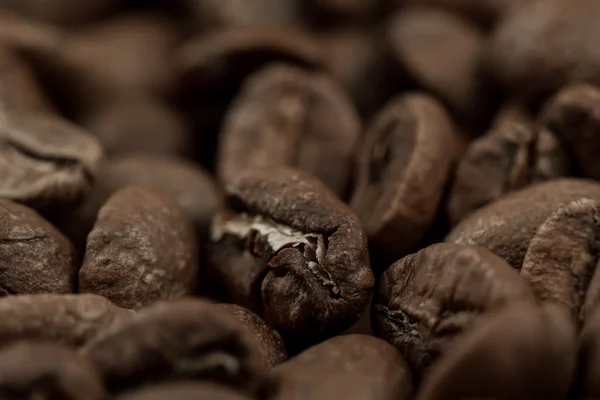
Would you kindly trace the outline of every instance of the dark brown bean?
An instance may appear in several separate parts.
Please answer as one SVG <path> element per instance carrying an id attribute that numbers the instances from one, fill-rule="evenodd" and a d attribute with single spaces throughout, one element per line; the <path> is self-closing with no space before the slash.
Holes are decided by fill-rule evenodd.
<path id="1" fill-rule="evenodd" d="M 0 200 L 0 261 L 0 296 L 15 294 L 46 293 L 70 293 L 74 291 L 78 265 L 78 261 L 72 244 L 53 226 L 33 210 L 25 206 L 6 200 Z"/>
<path id="2" fill-rule="evenodd" d="M 117 391 L 138 386 L 144 383 L 156 384 L 162 381 L 194 379 L 209 380 L 226 383 L 241 390 L 254 391 L 260 372 L 260 358 L 254 346 L 254 342 L 244 327 L 232 316 L 217 305 L 200 300 L 184 300 L 160 302 L 139 312 L 127 322 L 109 329 L 83 349 L 83 353 L 94 361 L 100 370 L 109 389 L 113 391 Z"/>
<path id="3" fill-rule="evenodd" d="M 272 328 L 260 317 L 248 309 L 234 304 L 220 304 L 220 307 L 232 314 L 234 317 L 246 327 L 250 335 L 254 338 L 257 343 L 257 347 L 261 356 L 262 365 L 265 371 L 270 369 L 283 362 L 288 358 L 286 350 L 282 339 L 278 332 Z"/>
<path id="4" fill-rule="evenodd" d="M 296 344 L 308 344 L 341 332 L 358 320 L 368 301 L 374 284 L 374 277 L 368 263 L 367 241 L 357 217 L 331 192 L 320 182 L 307 174 L 288 168 L 248 171 L 240 175 L 238 180 L 227 188 L 231 206 L 236 207 L 216 216 L 213 225 L 213 241 L 210 249 L 207 270 L 208 279 L 230 300 L 249 307 L 263 315 L 268 323 L 280 332 L 286 341 Z"/>
<path id="5" fill-rule="evenodd" d="M 393 99 L 378 115 L 367 131 L 366 137 L 359 154 L 356 183 L 352 206 L 362 220 L 371 245 L 375 246 L 377 252 L 385 253 L 387 257 L 395 260 L 413 251 L 430 227 L 435 216 L 456 155 L 454 147 L 457 141 L 452 123 L 443 107 L 434 99 L 424 94 L 412 93 Z"/>
<path id="6" fill-rule="evenodd" d="M 352 155 L 360 134 L 360 121 L 351 103 L 339 87 L 325 75 L 309 73 L 291 66 L 276 65 L 267 67 L 250 77 L 228 112 L 220 138 L 217 170 L 221 180 L 226 183 L 233 182 L 241 172 L 249 168 L 275 168 L 286 165 L 294 166 L 310 172 L 341 196 L 346 194 L 350 179 Z"/>
<path id="7" fill-rule="evenodd" d="M 382 276 L 378 293 L 375 299 L 373 314 L 375 331 L 395 346 L 411 366 L 418 377 L 440 355 L 453 346 L 457 335 L 471 327 L 483 313 L 516 301 L 534 301 L 533 293 L 525 281 L 506 262 L 483 247 L 439 243 L 404 258 L 392 265 Z"/>
<path id="8" fill-rule="evenodd" d="M 402 71 L 406 72 L 419 86 L 438 95 L 451 109 L 471 124 L 477 118 L 482 119 L 487 110 L 487 102 L 492 99 L 480 67 L 482 51 L 485 44 L 484 36 L 468 22 L 444 10 L 427 8 L 409 8 L 401 11 L 391 19 L 388 26 L 387 39 L 393 56 Z"/>
<path id="9" fill-rule="evenodd" d="M 88 237 L 85 256 L 79 275 L 79 286 L 81 292 L 101 294 L 122 307 L 136 309 L 149 305 L 159 300 L 177 298 L 193 292 L 195 288 L 198 265 L 198 252 L 196 238 L 191 221 L 175 200 L 153 189 L 133 186 L 117 191 L 100 210 L 96 224 Z"/>
<path id="10" fill-rule="evenodd" d="M 599 261 L 600 217 L 600 200 L 580 199 L 566 204 L 551 214 L 545 222 L 541 224 L 531 241 L 522 265 L 521 274 L 530 284 L 539 301 L 553 303 L 565 307 L 579 323 L 585 321 L 588 315 L 600 302 L 600 274 L 595 273 Z"/>
<path id="11" fill-rule="evenodd" d="M 125 1 L 121 0 L 79 0 L 75 1 L 69 0 L 46 0 L 41 2 L 35 1 L 3 0 L 0 4 L 0 9 L 5 9 L 21 13 L 30 17 L 44 20 L 52 22 L 68 23 L 77 22 L 90 19 L 104 14 L 109 11 L 114 10 Z"/>
<path id="12" fill-rule="evenodd" d="M 538 398 L 559 400 L 567 398 L 571 381 L 575 372 L 576 333 L 567 313 L 560 309 L 540 308 L 533 304 L 522 304 L 518 303 L 486 316 L 474 328 L 459 339 L 455 347 L 443 356 L 424 381 L 418 396 L 418 400 L 506 399 L 523 400 Z"/>
<path id="13" fill-rule="evenodd" d="M 505 260 L 515 268 L 520 269 L 528 247 L 538 228 L 555 210 L 565 203 L 582 198 L 600 199 L 600 183 L 589 180 L 569 178 L 553 180 L 528 187 L 507 195 L 492 203 L 472 213 L 464 219 L 450 232 L 444 241 L 463 244 L 480 245 L 487 248 Z"/>
<path id="14" fill-rule="evenodd" d="M 513 94 L 527 100 L 537 100 L 568 83 L 575 81 L 586 81 L 591 83 L 600 84 L 600 52 L 595 39 L 600 33 L 600 26 L 597 22 L 597 18 L 600 13 L 600 3 L 595 0 L 574 0 L 566 2 L 560 0 L 529 1 L 518 8 L 499 24 L 488 48 L 488 66 Z"/>
<path id="15" fill-rule="evenodd" d="M 585 399 L 593 399 L 600 398 L 600 308 L 596 308 L 590 312 L 586 321 L 580 338 L 579 359 L 579 380 L 576 387 L 580 392 L 580 398 Z"/>
<path id="16" fill-rule="evenodd" d="M 134 390 L 115 397 L 116 400 L 162 400 L 166 399 L 173 400 L 197 400 L 201 399 L 212 400 L 249 400 L 251 399 L 242 394 L 224 386 L 201 382 L 189 382 L 170 383 L 154 386 L 148 386 L 138 390 Z"/>
<path id="17" fill-rule="evenodd" d="M 598 180 L 600 179 L 600 162 L 597 156 L 600 149 L 600 89 L 591 85 L 580 83 L 568 85 L 559 91 L 547 104 L 543 110 L 540 118 L 542 123 L 561 138 L 568 150 L 573 153 L 580 168 L 585 176 Z"/>
<path id="18" fill-rule="evenodd" d="M 71 347 L 80 347 L 95 337 L 101 332 L 113 326 L 121 323 L 132 316 L 133 312 L 118 307 L 105 298 L 100 296 L 87 294 L 76 295 L 36 294 L 34 295 L 18 295 L 5 297 L 0 300 L 0 318 L 3 322 L 0 326 L 0 345 L 5 345 L 19 340 L 50 341 L 62 344 Z"/>
<path id="19" fill-rule="evenodd" d="M 19 114 L 11 113 L 0 117 L 0 168 L 3 172 L 0 178 L 0 198 L 8 199 L 27 204 L 39 210 L 59 209 L 73 205 L 88 193 L 94 180 L 102 154 L 100 144 L 86 131 L 58 117 L 47 114 Z"/>
<path id="20" fill-rule="evenodd" d="M 270 372 L 263 383 L 263 389 L 266 399 L 276 399 L 297 400 L 309 398 L 314 400 L 335 398 L 385 400 L 383 399 L 409 400 L 412 394 L 412 377 L 409 367 L 391 345 L 373 336 L 351 334 L 332 338 L 309 349 L 277 367 Z"/>
<path id="21" fill-rule="evenodd" d="M 59 345 L 37 342 L 21 342 L 0 350 L 0 398 L 5 399 L 85 400 L 102 400 L 104 396 L 104 391 L 101 379 L 94 365 L 88 360 L 73 351 Z"/>
<path id="22" fill-rule="evenodd" d="M 511 192 L 536 183 L 567 175 L 568 171 L 568 158 L 557 138 L 550 132 L 537 124 L 525 113 L 511 108 L 502 111 L 495 121 L 491 129 L 483 136 L 471 143 L 466 153 L 458 165 L 448 205 L 448 214 L 453 226 L 472 212 L 490 203 Z"/>

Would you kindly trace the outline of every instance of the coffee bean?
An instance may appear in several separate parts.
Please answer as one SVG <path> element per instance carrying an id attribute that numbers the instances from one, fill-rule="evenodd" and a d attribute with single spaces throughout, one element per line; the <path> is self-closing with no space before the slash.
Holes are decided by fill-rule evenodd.
<path id="1" fill-rule="evenodd" d="M 102 400 L 104 396 L 103 384 L 93 364 L 73 351 L 58 345 L 39 342 L 21 342 L 0 350 L 0 397 L 7 400 L 14 399 L 83 400 Z"/>
<path id="2" fill-rule="evenodd" d="M 259 316 L 246 308 L 233 304 L 220 304 L 219 306 L 230 313 L 241 323 L 246 327 L 251 337 L 253 337 L 257 343 L 257 347 L 261 356 L 262 365 L 265 371 L 270 369 L 283 362 L 288 358 L 284 344 L 279 333 L 272 328 Z"/>
<path id="3" fill-rule="evenodd" d="M 490 130 L 483 136 L 472 143 L 458 165 L 448 206 L 448 213 L 452 224 L 454 225 L 475 210 L 484 206 L 511 192 L 536 183 L 567 175 L 569 171 L 567 157 L 558 139 L 550 132 L 537 124 L 526 114 L 518 110 L 508 109 L 500 113 Z"/>
<path id="4" fill-rule="evenodd" d="M 177 298 L 193 292 L 195 287 L 198 265 L 197 244 L 191 221 L 175 200 L 153 189 L 143 187 L 131 186 L 116 192 L 100 210 L 96 224 L 88 237 L 84 261 L 79 274 L 79 288 L 81 292 L 101 294 L 122 307 L 136 309 L 149 305 L 159 300 Z"/>
<path id="5" fill-rule="evenodd" d="M 34 112 L 45 112 L 52 111 L 53 107 L 50 101 L 42 91 L 30 67 L 12 51 L 7 48 L 0 47 L 0 113 L 9 112 L 17 112 L 21 113 Z"/>
<path id="6" fill-rule="evenodd" d="M 600 199 L 600 184 L 590 180 L 570 178 L 557 179 L 531 186 L 509 194 L 492 203 L 472 213 L 460 222 L 449 234 L 445 240 L 449 242 L 484 246 L 505 260 L 515 268 L 520 269 L 530 243 L 540 225 L 558 208 L 568 202 L 582 198 Z"/>
<path id="7" fill-rule="evenodd" d="M 443 107 L 434 99 L 422 93 L 412 93 L 395 98 L 378 114 L 368 129 L 358 158 L 357 177 L 352 206 L 362 220 L 371 245 L 375 246 L 377 253 L 384 253 L 390 258 L 395 260 L 413 251 L 431 226 L 437 210 L 456 155 L 453 148 L 456 142 L 452 123 Z"/>
<path id="8" fill-rule="evenodd" d="M 50 115 L 16 114 L 12 113 L 0 118 L 0 169 L 4 170 L 0 178 L 0 198 L 21 202 L 40 210 L 55 210 L 70 206 L 79 201 L 90 189 L 96 174 L 97 168 L 102 155 L 102 150 L 98 142 L 86 131 L 58 117 Z"/>
<path id="9" fill-rule="evenodd" d="M 368 263 L 367 242 L 357 217 L 321 183 L 307 174 L 288 168 L 253 170 L 240 174 L 237 181 L 227 188 L 231 208 L 215 217 L 206 275 L 228 300 L 244 305 L 262 314 L 270 325 L 279 331 L 288 342 L 300 345 L 309 344 L 343 331 L 358 319 L 369 299 L 374 283 L 373 275 Z"/>
<path id="10" fill-rule="evenodd" d="M 107 330 L 99 337 L 84 348 L 83 353 L 91 359 L 99 367 L 108 389 L 118 391 L 148 383 L 156 384 L 162 381 L 194 379 L 222 382 L 243 391 L 252 391 L 257 383 L 260 370 L 260 357 L 253 346 L 254 342 L 248 335 L 246 328 L 227 312 L 218 306 L 201 300 L 180 300 L 161 302 L 141 311 L 125 323 Z"/>
<path id="11" fill-rule="evenodd" d="M 599 340 L 600 336 L 600 308 L 596 308 L 590 312 L 583 328 L 580 340 L 579 357 L 579 382 L 576 383 L 576 390 L 579 390 L 579 398 L 588 399 L 600 398 L 600 344 Z"/>
<path id="12" fill-rule="evenodd" d="M 426 378 L 416 399 L 421 400 L 504 399 L 526 400 L 535 398 L 552 399 L 566 399 L 575 369 L 576 335 L 568 315 L 564 310 L 549 308 L 539 308 L 533 304 L 516 304 L 486 316 L 474 328 L 458 339 L 455 347 L 442 357 Z"/>
<path id="13" fill-rule="evenodd" d="M 335 83 L 322 74 L 312 74 L 291 66 L 277 65 L 267 67 L 250 77 L 228 112 L 220 138 L 217 170 L 221 180 L 226 183 L 234 181 L 241 172 L 249 168 L 275 168 L 286 165 L 295 166 L 308 171 L 319 178 L 339 195 L 344 196 L 348 188 L 350 178 L 352 155 L 360 134 L 360 121 L 350 101 Z"/>
<path id="14" fill-rule="evenodd" d="M 104 14 L 109 11 L 114 10 L 123 3 L 123 0 L 80 0 L 76 1 L 68 0 L 47 0 L 40 2 L 23 2 L 16 0 L 3 0 L 0 5 L 0 9 L 5 9 L 21 13 L 30 17 L 52 22 L 67 23 L 77 22 L 91 19 Z"/>
<path id="15" fill-rule="evenodd" d="M 488 66 L 513 94 L 527 100 L 537 100 L 566 84 L 575 81 L 583 81 L 600 84 L 600 52 L 594 38 L 600 34 L 600 26 L 597 22 L 597 17 L 600 13 L 600 3 L 594 0 L 575 0 L 567 2 L 560 0 L 547 0 L 543 1 L 532 1 L 518 7 L 501 22 L 494 33 L 488 49 Z"/>
<path id="16" fill-rule="evenodd" d="M 550 100 L 541 113 L 541 120 L 548 128 L 559 136 L 570 151 L 574 154 L 580 168 L 585 176 L 596 179 L 600 179 L 600 163 L 597 157 L 600 146 L 600 141 L 597 132 L 600 128 L 600 89 L 591 85 L 579 83 L 566 86 L 562 89 Z"/>
<path id="17" fill-rule="evenodd" d="M 156 386 L 150 386 L 137 390 L 131 391 L 119 396 L 115 397 L 116 400 L 162 400 L 166 399 L 173 400 L 196 400 L 200 399 L 221 400 L 249 400 L 249 398 L 242 394 L 232 390 L 224 386 L 190 381 L 190 382 L 169 383 Z"/>
<path id="18" fill-rule="evenodd" d="M 354 22 L 358 23 L 363 22 L 368 22 L 374 20 L 385 8 L 385 1 L 379 0 L 305 0 L 303 5 L 306 12 L 311 14 L 313 18 L 321 21 L 325 27 L 333 23 Z"/>
<path id="19" fill-rule="evenodd" d="M 378 293 L 374 301 L 374 329 L 378 335 L 392 343 L 407 360 L 417 376 L 422 375 L 424 371 L 439 355 L 452 348 L 458 334 L 467 330 L 486 312 L 516 301 L 534 301 L 533 293 L 523 278 L 503 260 L 483 247 L 440 243 L 428 247 L 393 264 L 382 276 Z"/>
<path id="20" fill-rule="evenodd" d="M 492 99 L 480 67 L 482 50 L 485 44 L 484 37 L 478 30 L 467 21 L 462 20 L 451 13 L 439 9 L 409 8 L 401 11 L 391 19 L 388 26 L 387 38 L 391 52 L 401 71 L 405 71 L 418 85 L 436 94 L 447 103 L 453 111 L 470 123 L 485 116 L 487 109 L 486 102 Z"/>
<path id="21" fill-rule="evenodd" d="M 136 153 L 164 154 L 169 155 L 189 155 L 193 141 L 192 135 L 182 115 L 165 102 L 154 96 L 135 94 L 120 94 L 110 101 L 93 107 L 78 118 L 79 123 L 90 131 L 100 142 L 108 155 Z"/>
<path id="22" fill-rule="evenodd" d="M 3 322 L 0 326 L 0 344 L 5 345 L 19 340 L 50 341 L 76 348 L 83 345 L 108 328 L 121 323 L 132 316 L 133 312 L 118 307 L 103 297 L 95 295 L 85 294 L 76 295 L 38 294 L 8 296 L 0 299 L 0 318 Z"/>
<path id="23" fill-rule="evenodd" d="M 600 288 L 600 280 L 595 273 L 598 262 L 598 243 L 600 235 L 600 200 L 580 199 L 566 204 L 551 214 L 545 222 L 541 224 L 531 241 L 522 265 L 521 274 L 530 284 L 539 300 L 566 307 L 573 317 L 580 322 L 586 321 L 586 316 L 599 304 Z"/>
<path id="24" fill-rule="evenodd" d="M 44 293 L 70 293 L 74 291 L 77 272 L 77 259 L 73 246 L 58 230 L 33 210 L 25 206 L 6 200 L 0 200 L 0 260 L 4 260 L 0 264 L 0 296 L 15 294 Z"/>
<path id="25" fill-rule="evenodd" d="M 296 400 L 309 398 L 314 400 L 335 398 L 354 399 L 395 399 L 399 400 L 410 399 L 412 394 L 412 377 L 409 367 L 392 346 L 380 339 L 366 335 L 349 334 L 332 338 L 309 349 L 270 371 L 263 384 L 266 399 L 283 399 Z"/>

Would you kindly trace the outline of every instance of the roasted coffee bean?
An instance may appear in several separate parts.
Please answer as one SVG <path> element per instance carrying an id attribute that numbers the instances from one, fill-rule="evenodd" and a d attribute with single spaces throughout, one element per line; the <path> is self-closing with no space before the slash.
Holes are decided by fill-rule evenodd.
<path id="1" fill-rule="evenodd" d="M 574 154 L 579 167 L 585 176 L 600 180 L 600 162 L 597 156 L 600 149 L 600 89 L 591 85 L 580 83 L 576 83 L 567 86 L 560 90 L 548 103 L 543 110 L 540 117 L 543 124 L 560 137 L 568 149 Z"/>
<path id="2" fill-rule="evenodd" d="M 600 2 L 593 0 L 574 0 L 566 2 L 559 0 L 545 0 L 543 1 L 531 1 L 519 6 L 502 21 L 494 34 L 489 47 L 488 62 L 489 67 L 514 95 L 527 100 L 537 100 L 568 83 L 575 81 L 586 81 L 591 83 L 600 84 L 600 52 L 595 39 L 600 33 L 600 26 L 597 22 L 600 14 Z"/>
<path id="3" fill-rule="evenodd" d="M 73 351 L 59 345 L 37 342 L 21 342 L 0 350 L 0 398 L 7 400 L 30 399 L 59 400 L 104 400 L 104 391 L 101 379 L 94 365 L 88 360 Z"/>
<path id="4" fill-rule="evenodd" d="M 119 95 L 110 101 L 92 108 L 78 119 L 79 123 L 90 131 L 100 142 L 108 155 L 135 153 L 142 153 L 176 155 L 189 155 L 193 142 L 192 134 L 183 117 L 178 111 L 172 108 L 165 102 L 153 96 L 136 94 Z"/>
<path id="5" fill-rule="evenodd" d="M 352 155 L 360 134 L 360 121 L 351 103 L 340 88 L 325 75 L 307 72 L 291 66 L 277 65 L 267 67 L 249 78 L 246 84 L 228 112 L 220 138 L 217 172 L 221 180 L 226 183 L 233 182 L 241 172 L 249 168 L 276 168 L 280 166 L 290 165 L 310 172 L 343 197 L 348 189 L 351 170 Z"/>
<path id="6" fill-rule="evenodd" d="M 576 388 L 579 392 L 579 398 L 586 399 L 595 399 L 600 398 L 600 308 L 596 308 L 590 312 L 584 325 L 580 340 L 579 357 L 579 380 L 576 384 Z"/>
<path id="7" fill-rule="evenodd" d="M 362 221 L 371 244 L 380 252 L 395 260 L 413 251 L 431 226 L 441 199 L 456 155 L 454 149 L 456 140 L 453 125 L 443 107 L 434 99 L 424 94 L 412 93 L 394 99 L 379 113 L 367 131 L 358 159 L 357 178 L 352 204 Z"/>
<path id="8" fill-rule="evenodd" d="M 426 378 L 416 399 L 423 400 L 503 399 L 526 400 L 537 398 L 542 399 L 566 399 L 575 369 L 576 340 L 575 329 L 563 309 L 541 308 L 533 304 L 523 304 L 517 303 L 485 317 L 470 331 L 458 339 L 455 347 L 442 357 Z"/>
<path id="9" fill-rule="evenodd" d="M 67 236 L 71 238 L 78 249 L 85 249 L 85 241 L 95 222 L 99 211 L 108 199 L 117 191 L 131 185 L 141 185 L 153 188 L 169 195 L 176 200 L 192 219 L 197 233 L 202 240 L 207 240 L 209 236 L 211 220 L 218 210 L 222 208 L 223 202 L 221 191 L 210 175 L 200 167 L 194 163 L 181 158 L 146 154 L 130 154 L 109 158 L 101 165 L 96 182 L 88 197 L 80 207 L 59 217 L 58 226 Z"/>
<path id="10" fill-rule="evenodd" d="M 114 87 L 124 91 L 165 92 L 171 89 L 173 82 L 173 71 L 170 66 L 171 54 L 178 42 L 178 34 L 175 25 L 160 14 L 139 12 L 118 16 L 80 30 L 70 37 L 65 53 L 68 58 L 87 72 L 86 79 L 95 79 L 100 84 Z"/>
<path id="11" fill-rule="evenodd" d="M 532 121 L 526 113 L 514 108 L 510 107 L 501 112 L 488 132 L 483 136 L 472 143 L 458 165 L 448 205 L 448 215 L 453 226 L 473 211 L 486 205 L 511 192 L 536 183 L 567 175 L 569 171 L 568 158 L 557 138 L 550 132 Z"/>
<path id="12" fill-rule="evenodd" d="M 75 1 L 69 0 L 45 0 L 41 2 L 37 1 L 2 0 L 0 3 L 0 9 L 4 9 L 18 12 L 33 18 L 40 19 L 52 22 L 69 23 L 78 22 L 100 16 L 110 11 L 115 9 L 125 1 L 121 0 L 79 0 Z"/>
<path id="13" fill-rule="evenodd" d="M 133 312 L 118 307 L 102 296 L 85 294 L 75 295 L 35 294 L 33 295 L 17 295 L 0 298 L 0 318 L 3 322 L 0 326 L 0 345 L 5 345 L 19 340 L 50 341 L 62 344 L 71 347 L 80 347 L 95 337 L 101 332 L 131 317 Z"/>
<path id="14" fill-rule="evenodd" d="M 264 370 L 268 370 L 285 361 L 288 356 L 282 339 L 278 332 L 272 328 L 260 317 L 248 309 L 234 304 L 220 304 L 220 307 L 230 313 L 240 322 L 246 327 L 250 335 L 256 340 L 258 349 L 261 356 L 262 365 Z"/>
<path id="15" fill-rule="evenodd" d="M 600 200 L 580 199 L 566 204 L 551 214 L 545 222 L 541 224 L 531 241 L 522 265 L 521 274 L 530 284 L 539 301 L 552 303 L 566 307 L 578 322 L 585 322 L 587 315 L 600 304 L 600 274 L 595 274 L 599 260 L 600 218 Z"/>
<path id="16" fill-rule="evenodd" d="M 391 52 L 401 70 L 406 72 L 418 85 L 436 94 L 449 105 L 453 111 L 470 123 L 485 116 L 486 110 L 486 102 L 492 98 L 488 91 L 485 77 L 480 69 L 482 50 L 485 44 L 484 37 L 476 27 L 448 12 L 439 9 L 409 8 L 401 11 L 390 20 L 388 27 L 387 38 Z"/>
<path id="17" fill-rule="evenodd" d="M 0 113 L 9 112 L 17 112 L 21 113 L 34 112 L 48 112 L 53 110 L 53 106 L 41 89 L 30 67 L 13 52 L 6 48 L 0 47 Z"/>
<path id="18" fill-rule="evenodd" d="M 225 386 L 207 383 L 193 382 L 187 382 L 169 383 L 156 386 L 151 386 L 125 393 L 114 398 L 117 400 L 162 400 L 166 399 L 173 400 L 197 400 L 201 399 L 212 400 L 250 400 L 248 397 Z"/>
<path id="19" fill-rule="evenodd" d="M 368 262 L 367 241 L 357 217 L 319 181 L 305 173 L 288 168 L 267 169 L 242 172 L 237 180 L 227 188 L 231 209 L 217 215 L 213 223 L 212 240 L 208 255 L 207 276 L 227 299 L 255 310 L 290 343 L 300 346 L 311 343 L 341 332 L 358 320 L 368 301 L 374 284 L 374 278 Z"/>
<path id="20" fill-rule="evenodd" d="M 0 168 L 3 172 L 0 176 L 0 198 L 12 200 L 28 205 L 39 210 L 61 209 L 77 202 L 90 190 L 102 155 L 102 150 L 98 142 L 86 131 L 58 117 L 47 114 L 22 114 L 10 113 L 0 117 Z"/>
<path id="21" fill-rule="evenodd" d="M 72 244 L 52 225 L 33 210 L 25 206 L 6 200 L 0 199 L 0 261 L 0 297 L 13 294 L 48 293 L 70 293 L 74 291 L 78 265 L 78 261 Z"/>
<path id="22" fill-rule="evenodd" d="M 183 0 L 187 7 L 194 17 L 195 27 L 206 30 L 221 28 L 236 27 L 274 27 L 290 25 L 298 21 L 300 14 L 299 2 L 296 0 L 255 0 L 251 2 L 235 0 Z"/>
<path id="23" fill-rule="evenodd" d="M 533 293 L 523 278 L 503 260 L 483 247 L 439 243 L 426 248 L 395 263 L 383 274 L 374 304 L 373 316 L 375 333 L 392 343 L 407 360 L 416 375 L 420 376 L 435 359 L 453 346 L 458 334 L 469 329 L 483 313 L 516 301 L 534 301 Z"/>
<path id="24" fill-rule="evenodd" d="M 408 400 L 412 394 L 412 376 L 409 367 L 395 349 L 383 340 L 371 336 L 350 334 L 334 337 L 309 349 L 270 371 L 263 384 L 264 398 L 293 400 L 306 399 L 331 399 L 336 398 L 381 400 L 385 399 Z"/>
<path id="25" fill-rule="evenodd" d="M 88 237 L 84 260 L 79 275 L 79 288 L 81 292 L 101 294 L 122 307 L 136 309 L 149 305 L 159 300 L 182 297 L 195 291 L 198 263 L 198 252 L 196 238 L 190 218 L 174 199 L 150 188 L 131 186 L 116 192 L 100 210 L 96 224 Z"/>
<path id="26" fill-rule="evenodd" d="M 109 389 L 113 391 L 117 391 L 135 387 L 145 383 L 157 384 L 161 381 L 194 379 L 211 380 L 226 383 L 241 390 L 250 391 L 255 389 L 261 369 L 259 356 L 252 340 L 245 327 L 227 312 L 217 305 L 200 300 L 184 300 L 160 302 L 141 311 L 128 321 L 111 329 L 105 330 L 103 334 L 84 348 L 83 353 L 94 361 L 100 370 Z"/>
<path id="27" fill-rule="evenodd" d="M 590 180 L 570 178 L 563 178 L 537 184 L 509 194 L 490 204 L 472 213 L 461 221 L 449 234 L 445 240 L 449 242 L 484 246 L 505 260 L 515 268 L 520 269 L 527 250 L 540 225 L 558 208 L 564 204 L 581 198 L 600 199 L 600 184 Z"/>

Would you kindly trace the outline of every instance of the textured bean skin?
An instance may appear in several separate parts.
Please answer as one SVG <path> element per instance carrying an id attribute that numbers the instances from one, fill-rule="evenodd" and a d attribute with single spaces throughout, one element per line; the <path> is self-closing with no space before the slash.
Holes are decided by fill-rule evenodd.
<path id="1" fill-rule="evenodd" d="M 197 244 L 191 220 L 173 199 L 155 190 L 148 188 L 132 186 L 116 192 L 108 201 L 100 211 L 94 228 L 88 237 L 85 256 L 79 275 L 80 291 L 103 295 L 121 307 L 137 309 L 163 299 L 177 298 L 193 292 L 196 284 L 197 268 Z"/>
<path id="2" fill-rule="evenodd" d="M 488 248 L 497 255 L 505 259 L 509 264 L 518 269 L 521 267 L 527 249 L 539 226 L 547 219 L 549 215 L 562 205 L 567 202 L 581 198 L 600 199 L 600 184 L 590 180 L 570 178 L 562 178 L 539 184 L 514 192 L 474 212 L 461 221 L 446 237 L 445 241 L 454 243 L 478 245 Z"/>
<path id="3" fill-rule="evenodd" d="M 459 333 L 469 329 L 487 310 L 493 310 L 515 301 L 534 301 L 533 293 L 525 281 L 506 262 L 483 247 L 440 243 L 430 246 L 393 264 L 382 276 L 372 315 L 375 332 L 393 344 L 408 361 L 416 375 L 420 375 L 441 354 L 453 346 L 454 340 Z"/>
<path id="4" fill-rule="evenodd" d="M 366 335 L 350 334 L 332 338 L 303 352 L 272 370 L 267 377 L 263 388 L 267 399 L 285 399 L 296 400 L 308 398 L 317 399 L 345 398 L 350 399 L 395 399 L 402 400 L 412 398 L 412 375 L 409 367 L 392 346 L 380 339 Z"/>
<path id="5" fill-rule="evenodd" d="M 216 217 L 213 226 L 213 238 L 209 253 L 207 275 L 229 300 L 258 311 L 272 327 L 278 330 L 287 341 L 298 343 L 310 343 L 342 331 L 358 319 L 368 300 L 374 284 L 374 277 L 369 265 L 365 237 L 357 217 L 321 183 L 307 174 L 288 168 L 273 170 L 253 170 L 242 174 L 237 181 L 226 189 L 230 205 L 236 207 Z"/>

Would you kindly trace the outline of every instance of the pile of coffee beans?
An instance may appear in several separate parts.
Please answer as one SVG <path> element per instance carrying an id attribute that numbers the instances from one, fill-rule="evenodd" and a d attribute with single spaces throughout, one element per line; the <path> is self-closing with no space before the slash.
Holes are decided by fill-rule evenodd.
<path id="1" fill-rule="evenodd" d="M 0 0 L 0 400 L 559 400 L 600 399 L 600 171 L 600 0 Z"/>

